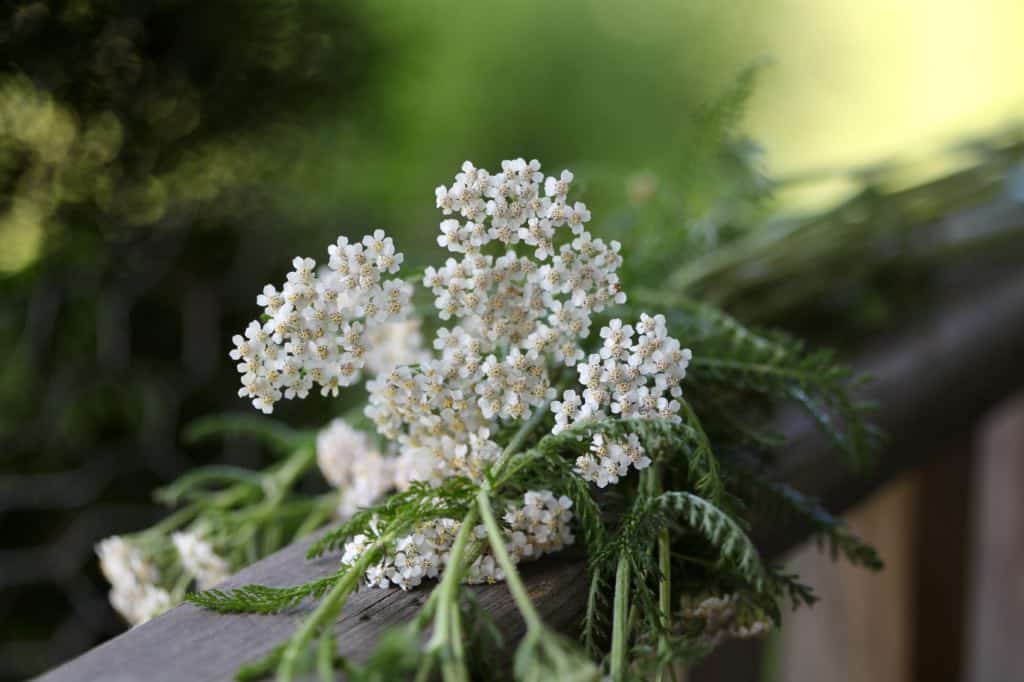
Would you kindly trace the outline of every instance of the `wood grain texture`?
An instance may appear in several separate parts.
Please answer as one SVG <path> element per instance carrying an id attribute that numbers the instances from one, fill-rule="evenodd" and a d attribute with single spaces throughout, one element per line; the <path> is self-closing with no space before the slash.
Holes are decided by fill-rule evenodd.
<path id="1" fill-rule="evenodd" d="M 821 599 L 813 608 L 784 612 L 778 667 L 774 678 L 788 682 L 908 682 L 912 680 L 913 620 L 914 511 L 922 490 L 922 472 L 907 472 L 844 516 L 851 529 L 863 537 L 870 538 L 886 561 L 886 570 L 879 575 L 842 562 L 836 563 L 809 542 L 787 559 L 786 567 L 814 587 Z"/>
<path id="2" fill-rule="evenodd" d="M 859 364 L 878 378 L 870 391 L 880 403 L 879 421 L 891 437 L 873 473 L 860 478 L 838 463 L 825 442 L 804 422 L 792 422 L 786 429 L 795 439 L 780 463 L 779 475 L 838 511 L 845 510 L 896 474 L 927 459 L 941 442 L 959 438 L 993 405 L 1024 384 L 1024 365 L 1019 356 L 1024 344 L 1024 279 L 1022 275 L 998 288 L 979 293 L 939 312 L 935 321 L 888 343 Z M 87 680 L 135 682 L 228 680 L 241 663 L 260 656 L 291 633 L 309 605 L 278 616 L 220 616 L 185 605 L 107 642 L 40 678 L 48 682 L 83 682 Z M 409 592 L 373 590 L 354 594 L 336 626 L 340 652 L 357 658 L 369 650 L 378 634 L 388 626 L 408 620 L 426 596 L 425 588 Z M 571 628 L 578 621 L 587 591 L 582 561 L 553 556 L 524 568 L 524 578 L 545 618 L 558 628 Z M 307 540 L 280 551 L 233 576 L 225 585 L 236 586 L 253 582 L 288 586 L 332 571 L 337 556 L 310 562 L 303 560 Z M 511 639 L 521 632 L 521 624 L 504 585 L 479 588 L 479 598 Z M 775 555 L 806 537 L 806 529 L 792 528 L 759 538 L 766 552 Z"/>
<path id="3" fill-rule="evenodd" d="M 1024 392 L 993 415 L 983 433 L 974 485 L 970 579 L 965 674 L 963 678 L 966 682 L 988 682 L 994 680 L 1020 680 L 1024 674 L 1024 531 Z"/>
<path id="4" fill-rule="evenodd" d="M 241 663 L 266 655 L 276 644 L 288 638 L 313 605 L 306 603 L 285 613 L 272 615 L 220 615 L 184 604 L 97 647 L 40 678 L 48 682 L 100 680 L 107 682 L 211 682 L 231 679 Z M 361 662 L 384 626 L 408 621 L 416 613 L 428 593 L 425 589 L 411 591 L 368 589 L 353 594 L 335 625 L 339 653 Z M 568 630 L 574 627 L 578 606 L 586 597 L 586 583 L 582 562 L 557 557 L 523 567 L 523 575 L 544 619 L 557 629 Z M 237 587 L 251 582 L 279 586 L 295 584 L 331 573 L 336 569 L 336 555 L 308 561 L 303 558 L 311 538 L 294 544 L 246 568 L 223 583 L 222 587 Z M 495 615 L 497 625 L 512 642 L 521 637 L 524 628 L 507 589 L 503 584 L 476 588 L 481 605 Z"/>

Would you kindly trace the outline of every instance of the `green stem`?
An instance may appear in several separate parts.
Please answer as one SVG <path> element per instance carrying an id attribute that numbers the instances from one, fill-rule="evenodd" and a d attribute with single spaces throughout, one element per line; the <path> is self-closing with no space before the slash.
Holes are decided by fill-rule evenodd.
<path id="1" fill-rule="evenodd" d="M 464 518 L 456 535 L 441 583 L 435 591 L 437 598 L 434 632 L 427 648 L 440 652 L 442 663 L 442 675 L 446 682 L 468 680 L 468 673 L 461 644 L 461 628 L 457 590 L 461 577 L 467 544 L 477 517 L 477 510 L 472 506 Z"/>
<path id="2" fill-rule="evenodd" d="M 200 511 L 198 505 L 193 504 L 176 511 L 165 518 L 150 528 L 148 532 L 152 532 L 163 535 L 184 525 L 193 519 Z"/>
<path id="3" fill-rule="evenodd" d="M 412 620 L 409 625 L 417 633 L 421 632 L 428 622 L 435 617 L 440 590 L 439 588 L 431 591 L 430 595 L 427 600 Z M 420 663 L 415 678 L 415 682 L 427 682 L 431 677 L 435 660 L 434 655 L 425 655 L 420 657 Z"/>
<path id="4" fill-rule="evenodd" d="M 315 462 L 316 452 L 315 446 L 307 445 L 300 448 L 281 464 L 280 468 L 269 476 L 268 480 L 272 486 L 268 496 L 278 501 L 286 495 L 299 477 L 311 468 Z"/>
<path id="5" fill-rule="evenodd" d="M 188 587 L 192 580 L 192 577 L 188 573 L 183 571 L 176 581 L 170 593 L 173 601 L 172 603 L 180 602 L 184 597 Z"/>
<path id="6" fill-rule="evenodd" d="M 595 654 L 598 650 L 597 636 L 598 600 L 598 596 L 601 585 L 601 580 L 600 567 L 594 567 L 591 572 L 588 593 L 583 640 L 585 647 L 590 654 Z"/>
<path id="7" fill-rule="evenodd" d="M 332 492 L 324 495 L 315 502 L 312 510 L 298 527 L 293 535 L 293 539 L 301 538 L 317 529 L 332 516 L 338 505 L 338 494 Z"/>
<path id="8" fill-rule="evenodd" d="M 277 675 L 279 682 L 292 682 L 298 657 L 318 631 L 338 613 L 366 570 L 386 543 L 394 538 L 395 532 L 381 537 L 371 546 L 322 599 L 316 610 L 302 625 L 289 642 L 282 656 Z M 462 574 L 462 559 L 478 510 L 472 507 L 464 519 L 449 555 L 448 566 L 438 590 L 434 633 L 430 646 L 439 647 L 448 639 L 457 638 L 462 634 L 451 630 L 459 627 L 459 615 L 452 609 L 458 609 L 456 589 Z M 490 500 L 487 494 L 489 483 L 485 483 L 478 497 L 479 513 L 490 519 L 489 532 L 492 548 L 529 627 L 541 628 L 540 617 L 533 608 L 525 589 L 505 548 L 503 538 L 490 510 Z M 512 455 L 518 451 L 546 416 L 549 401 L 545 401 L 517 431 L 503 451 L 492 470 L 497 474 Z M 297 453 L 274 474 L 282 479 L 276 482 L 286 487 L 305 470 L 305 466 L 315 457 L 315 450 L 307 447 L 308 452 Z M 452 656 L 445 657 L 442 665 L 445 679 L 468 679 L 464 657 L 459 655 L 462 650 L 453 646 Z"/>
<path id="9" fill-rule="evenodd" d="M 631 565 L 628 557 L 624 551 L 620 556 L 617 567 L 613 610 L 612 637 L 610 657 L 610 669 L 611 677 L 614 682 L 621 682 L 625 680 L 628 643 L 629 594 Z"/>
<path id="10" fill-rule="evenodd" d="M 540 633 L 543 629 L 542 621 L 532 602 L 507 549 L 505 543 L 505 538 L 496 521 L 491 508 L 491 501 L 487 490 L 481 489 L 477 496 L 478 506 L 481 517 L 487 531 L 492 553 L 502 569 L 508 587 L 527 626 L 527 633 Z"/>
<path id="11" fill-rule="evenodd" d="M 548 413 L 551 400 L 547 400 L 537 407 L 526 422 L 515 433 L 491 469 L 491 473 L 484 485 L 484 489 L 489 489 L 492 481 L 498 479 L 508 460 L 521 449 L 526 440 L 540 424 Z"/>
<path id="12" fill-rule="evenodd" d="M 289 641 L 283 653 L 277 671 L 278 682 L 291 682 L 294 677 L 295 669 L 299 656 L 306 648 L 314 636 L 329 622 L 335 618 L 367 569 L 387 544 L 393 540 L 396 533 L 393 531 L 381 536 L 370 546 L 333 586 L 327 594 L 321 599 L 320 603 L 311 616 L 305 620 Z"/>
<path id="13" fill-rule="evenodd" d="M 671 550 L 669 532 L 667 528 L 660 531 L 658 537 L 658 555 L 660 579 L 659 584 L 659 607 L 663 630 L 659 637 L 658 651 L 659 655 L 659 662 L 656 675 L 656 682 L 663 682 L 665 672 L 660 661 L 664 660 L 669 648 L 668 631 L 671 625 Z M 652 497 L 661 494 L 662 490 L 660 467 L 656 464 L 648 470 L 649 493 Z"/>
<path id="14" fill-rule="evenodd" d="M 465 659 L 460 608 L 457 595 L 447 606 L 450 611 L 449 620 L 451 634 L 450 638 L 451 648 L 451 657 L 446 660 L 446 664 L 443 668 L 446 682 L 469 682 L 469 674 Z"/>
<path id="15" fill-rule="evenodd" d="M 334 672 L 334 633 L 330 628 L 326 628 L 321 632 L 317 655 L 317 671 L 321 682 L 331 682 L 335 679 Z"/>

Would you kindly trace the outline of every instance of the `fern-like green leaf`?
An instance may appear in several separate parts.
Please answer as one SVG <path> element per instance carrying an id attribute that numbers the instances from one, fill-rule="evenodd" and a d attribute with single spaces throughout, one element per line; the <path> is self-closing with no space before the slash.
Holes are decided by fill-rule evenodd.
<path id="1" fill-rule="evenodd" d="M 668 461 L 682 458 L 697 492 L 719 504 L 725 496 L 725 487 L 720 475 L 717 459 L 699 420 L 690 407 L 684 403 L 685 421 L 679 423 L 664 419 L 598 419 L 581 422 L 556 434 L 546 435 L 533 448 L 546 455 L 560 457 L 574 461 L 577 456 L 588 451 L 590 438 L 599 433 L 613 439 L 623 439 L 631 434 L 636 434 L 650 457 L 656 461 Z"/>
<path id="2" fill-rule="evenodd" d="M 796 402 L 813 418 L 819 428 L 852 465 L 862 468 L 868 464 L 880 441 L 880 434 L 870 421 L 877 406 L 856 396 L 863 386 L 864 378 L 855 376 L 850 368 L 838 362 L 831 351 L 806 352 L 801 342 L 781 333 L 761 333 L 750 330 L 722 311 L 710 306 L 689 302 L 686 306 L 688 315 L 678 317 L 694 353 L 690 366 L 692 385 L 702 392 L 712 392 L 716 387 L 732 391 L 742 390 L 770 398 Z"/>
<path id="3" fill-rule="evenodd" d="M 379 504 L 356 512 L 348 521 L 326 533 L 314 543 L 307 552 L 307 558 L 315 558 L 327 552 L 337 550 L 351 537 L 360 533 L 377 533 L 372 529 L 401 529 L 409 527 L 413 524 L 437 518 L 461 518 L 472 503 L 477 490 L 473 482 L 463 477 L 454 477 L 444 480 L 440 486 L 434 487 L 426 481 L 414 481 L 407 490 L 395 493 Z"/>
<path id="4" fill-rule="evenodd" d="M 875 571 L 881 570 L 885 566 L 876 549 L 864 541 L 851 531 L 842 520 L 829 513 L 818 501 L 803 494 L 785 483 L 766 480 L 759 475 L 742 474 L 740 482 L 745 491 L 758 507 L 777 516 L 804 524 L 817 536 L 819 543 L 827 546 L 834 561 L 841 553 L 850 563 Z"/>
<path id="5" fill-rule="evenodd" d="M 740 575 L 756 589 L 761 591 L 765 586 L 766 574 L 757 550 L 750 538 L 737 520 L 707 500 L 688 492 L 680 491 L 667 491 L 650 500 L 652 506 L 669 509 L 682 515 L 686 525 L 701 533 L 705 539 L 719 550 L 723 561 L 736 569 Z"/>
<path id="6" fill-rule="evenodd" d="M 320 598 L 344 574 L 343 570 L 329 576 L 292 587 L 272 587 L 254 584 L 227 590 L 214 589 L 186 595 L 187 601 L 203 608 L 221 613 L 252 613 L 265 614 L 276 613 L 295 606 L 307 597 Z"/>

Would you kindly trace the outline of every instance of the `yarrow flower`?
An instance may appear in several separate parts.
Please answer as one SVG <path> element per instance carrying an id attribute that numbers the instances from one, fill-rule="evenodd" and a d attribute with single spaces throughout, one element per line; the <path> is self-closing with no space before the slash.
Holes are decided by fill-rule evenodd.
<path id="1" fill-rule="evenodd" d="M 342 493 L 337 513 L 340 518 L 347 519 L 360 508 L 369 506 L 376 502 L 381 495 L 394 486 L 394 473 L 393 458 L 383 456 L 372 444 L 368 435 L 351 427 L 343 419 L 336 419 L 317 434 L 316 445 L 317 463 L 325 479 Z"/>
<path id="2" fill-rule="evenodd" d="M 565 170 L 558 178 L 544 178 L 538 161 L 503 161 L 500 172 L 492 173 L 466 162 L 450 187 L 439 186 L 434 194 L 439 207 L 448 218 L 441 221 L 438 244 L 454 254 L 441 268 L 427 267 L 423 282 L 433 295 L 439 318 L 452 324 L 439 329 L 432 343 L 436 355 L 413 366 L 400 366 L 368 383 L 369 401 L 367 412 L 381 434 L 399 443 L 402 466 L 420 478 L 436 483 L 452 475 L 463 475 L 478 481 L 501 450 L 489 435 L 498 432 L 500 423 L 525 419 L 554 397 L 548 360 L 572 366 L 585 356 L 580 343 L 589 335 L 592 316 L 612 304 L 626 301 L 616 273 L 622 262 L 619 243 L 595 239 L 584 229 L 591 216 L 584 203 L 567 204 L 572 174 Z M 533 258 L 517 254 L 516 243 L 533 247 Z"/>
<path id="3" fill-rule="evenodd" d="M 435 201 L 442 214 L 436 243 L 450 254 L 442 266 L 426 268 L 422 279 L 442 322 L 426 350 L 419 346 L 419 321 L 409 316 L 411 287 L 400 279 L 384 279 L 397 272 L 403 258 L 381 230 L 352 245 L 343 237 L 330 247 L 328 270 L 318 272 L 312 259 L 296 259 L 281 292 L 268 285 L 257 301 L 265 309 L 264 322 L 254 322 L 235 342 L 244 395 L 266 412 L 281 398 L 303 397 L 317 384 L 326 395 L 358 380 L 364 367 L 375 375 L 367 381 L 368 402 L 365 413 L 395 455 L 382 456 L 363 434 L 338 421 L 318 437 L 318 461 L 326 479 L 343 492 L 342 517 L 372 503 L 389 488 L 404 490 L 417 480 L 437 487 L 452 476 L 482 483 L 503 452 L 502 431 L 548 408 L 554 413 L 554 434 L 590 419 L 658 418 L 679 421 L 681 382 L 692 354 L 667 333 L 665 317 L 643 315 L 633 326 L 615 318 L 600 330 L 601 348 L 588 356 L 584 348 L 591 335 L 594 316 L 627 299 L 619 283 L 620 243 L 596 238 L 586 229 L 592 214 L 584 203 L 569 200 L 574 175 L 568 171 L 546 178 L 537 160 L 513 159 L 493 173 L 466 162 L 451 185 L 435 188 Z M 422 525 L 413 533 L 398 540 L 365 575 L 366 584 L 409 588 L 438 574 L 460 522 L 442 517 Z M 569 500 L 540 490 L 529 494 L 505 515 L 510 552 L 518 561 L 571 545 Z M 651 462 L 636 434 L 617 442 L 598 434 L 576 462 L 575 473 L 601 487 L 614 484 L 631 471 L 647 468 Z M 343 563 L 351 566 L 379 534 L 375 526 L 346 543 Z M 501 580 L 494 558 L 485 553 L 470 568 L 467 581 Z M 551 376 L 564 367 L 575 368 L 580 385 L 557 394 Z"/>
<path id="4" fill-rule="evenodd" d="M 538 161 L 503 161 L 501 173 L 491 174 L 466 162 L 451 187 L 437 187 L 438 205 L 444 214 L 458 213 L 464 221 L 452 218 L 442 221 L 438 243 L 461 258 L 449 258 L 441 269 L 428 268 L 423 281 L 433 294 L 441 320 L 457 319 L 461 330 L 480 339 L 484 354 L 501 344 L 539 353 L 552 352 L 558 361 L 571 366 L 579 360 L 578 341 L 588 335 L 592 316 L 611 304 L 626 302 L 616 273 L 621 264 L 620 243 L 595 239 L 584 229 L 591 216 L 584 203 L 566 204 L 572 176 L 567 170 L 558 178 L 543 178 Z M 534 248 L 533 258 L 518 255 L 512 247 L 520 242 Z M 499 247 L 495 255 L 483 253 L 488 244 Z M 570 237 L 559 240 L 566 227 Z M 543 182 L 547 196 L 540 196 Z"/>
<path id="5" fill-rule="evenodd" d="M 203 539 L 199 534 L 192 532 L 177 532 L 170 537 L 178 553 L 184 570 L 196 579 L 198 589 L 205 590 L 210 588 L 227 578 L 230 572 L 228 563 L 215 552 L 211 544 Z"/>
<path id="6" fill-rule="evenodd" d="M 365 365 L 366 371 L 375 376 L 384 374 L 401 365 L 414 365 L 426 360 L 430 356 L 422 346 L 421 320 L 413 318 L 372 325 L 367 331 Z"/>
<path id="7" fill-rule="evenodd" d="M 96 550 L 102 572 L 112 587 L 109 596 L 111 604 L 120 615 L 132 625 L 138 625 L 169 609 L 172 605 L 170 594 L 158 585 L 160 574 L 158 570 L 143 554 L 139 549 L 120 536 L 112 536 L 98 543 Z"/>
<path id="8" fill-rule="evenodd" d="M 651 462 L 636 434 L 630 434 L 624 443 L 610 441 L 602 434 L 594 434 L 590 448 L 590 452 L 577 458 L 574 470 L 583 478 L 594 483 L 601 488 L 618 483 L 619 479 L 627 475 L 631 467 L 640 470 L 647 468 Z"/>
<path id="9" fill-rule="evenodd" d="M 594 353 L 576 367 L 582 389 L 582 397 L 574 390 L 564 391 L 562 401 L 551 403 L 557 419 L 554 432 L 559 432 L 578 422 L 597 417 L 606 417 L 610 413 L 623 418 L 659 418 L 678 422 L 681 405 L 677 400 L 682 394 L 681 384 L 692 356 L 691 350 L 682 347 L 679 341 L 668 336 L 664 315 L 643 315 L 635 328 L 615 318 L 599 331 L 603 342 L 599 353 Z"/>
<path id="10" fill-rule="evenodd" d="M 712 648 L 729 638 L 738 638 L 743 639 L 757 637 L 773 629 L 774 621 L 759 608 L 745 603 L 738 593 L 718 595 L 702 595 L 683 598 L 682 619 L 683 627 L 699 627 L 701 643 Z"/>
<path id="11" fill-rule="evenodd" d="M 251 321 L 243 334 L 233 336 L 234 348 L 229 355 L 235 361 L 243 383 L 238 396 L 251 399 L 256 408 L 269 414 L 279 399 L 304 398 L 317 385 L 322 394 L 336 396 L 340 388 L 357 382 L 367 361 L 367 336 L 382 324 L 407 318 L 413 286 L 400 279 L 385 279 L 386 275 L 398 273 L 404 255 L 396 252 L 392 239 L 379 229 L 355 244 L 342 236 L 328 249 L 329 263 L 326 269 L 317 271 L 314 259 L 296 257 L 280 291 L 268 284 L 256 301 L 265 310 L 261 320 Z"/>
<path id="12" fill-rule="evenodd" d="M 691 350 L 682 348 L 678 340 L 668 337 L 665 316 L 643 314 L 635 327 L 615 318 L 601 329 L 602 348 L 576 367 L 582 389 L 582 395 L 574 389 L 564 390 L 561 401 L 553 401 L 550 408 L 555 416 L 554 433 L 559 433 L 575 424 L 612 415 L 622 418 L 659 418 L 678 423 L 681 406 L 677 399 L 682 395 L 681 384 L 692 356 Z M 575 470 L 580 476 L 602 488 L 616 483 L 632 468 L 643 470 L 652 462 L 634 433 L 623 442 L 611 442 L 603 434 L 595 434 L 588 453 L 577 457 Z"/>
<path id="13" fill-rule="evenodd" d="M 407 591 L 419 585 L 424 579 L 437 577 L 444 569 L 450 550 L 462 523 L 452 518 L 439 518 L 419 525 L 414 532 L 399 538 L 395 543 L 394 550 L 368 569 L 362 583 L 368 587 L 387 588 L 393 586 Z M 536 558 L 573 544 L 571 500 L 564 496 L 557 498 L 548 490 L 525 492 L 522 504 L 509 504 L 504 515 L 506 547 L 515 563 Z M 468 569 L 465 583 L 492 583 L 505 579 L 492 554 L 485 553 L 475 559 Z M 379 532 L 375 524 L 371 524 L 371 534 L 357 534 L 345 544 L 341 562 L 343 566 L 352 565 L 368 549 Z M 474 537 L 487 537 L 483 524 L 473 527 Z"/>

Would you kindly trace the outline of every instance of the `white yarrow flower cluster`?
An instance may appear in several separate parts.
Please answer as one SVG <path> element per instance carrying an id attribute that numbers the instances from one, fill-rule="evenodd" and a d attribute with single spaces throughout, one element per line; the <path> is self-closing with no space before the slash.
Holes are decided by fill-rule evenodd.
<path id="1" fill-rule="evenodd" d="M 742 609 L 739 594 L 713 595 L 700 598 L 691 598 L 684 601 L 683 616 L 684 620 L 701 620 L 703 625 L 701 639 L 708 647 L 715 647 L 730 637 L 743 639 L 757 637 L 770 631 L 775 625 L 768 617 L 761 615 L 755 618 Z"/>
<path id="2" fill-rule="evenodd" d="M 466 162 L 451 187 L 439 187 L 436 192 L 437 205 L 445 215 L 459 215 L 441 221 L 438 243 L 456 255 L 438 269 L 427 267 L 423 283 L 431 290 L 441 320 L 453 320 L 453 326 L 439 329 L 432 345 L 437 355 L 411 366 L 400 366 L 368 383 L 370 397 L 367 412 L 381 434 L 400 443 L 402 466 L 411 476 L 437 483 L 450 476 L 463 475 L 479 481 L 501 450 L 490 438 L 502 421 L 524 420 L 553 397 L 548 359 L 571 366 L 584 357 L 580 341 L 589 335 L 592 315 L 626 298 L 619 286 L 620 245 L 593 238 L 584 228 L 591 215 L 583 203 L 568 204 L 572 174 L 565 170 L 558 178 L 544 178 L 538 161 L 503 161 L 500 173 L 491 173 Z M 513 246 L 521 243 L 533 248 L 533 257 L 518 255 Z"/>
<path id="3" fill-rule="evenodd" d="M 404 319 L 409 311 L 412 286 L 400 279 L 384 279 L 385 275 L 397 273 L 404 257 L 382 230 L 377 230 L 357 244 L 342 236 L 328 250 L 330 258 L 327 269 L 318 273 L 313 258 L 294 258 L 293 267 L 280 291 L 268 284 L 257 299 L 267 320 L 251 322 L 243 334 L 232 337 L 235 348 L 229 355 L 237 361 L 242 380 L 239 396 L 250 398 L 257 409 L 269 414 L 279 399 L 303 398 L 317 385 L 323 395 L 337 395 L 339 388 L 358 382 L 366 361 L 368 329 L 387 322 Z"/>
<path id="4" fill-rule="evenodd" d="M 622 261 L 619 242 L 606 243 L 584 230 L 591 214 L 583 203 L 568 204 L 567 197 L 573 176 L 566 170 L 557 178 L 542 176 L 539 162 L 520 159 L 502 162 L 502 171 L 492 174 L 466 161 L 452 186 L 436 188 L 437 205 L 446 214 L 458 214 L 463 220 L 452 218 L 442 221 L 438 243 L 461 258 L 449 258 L 441 269 L 427 268 L 423 283 L 432 291 L 441 320 L 458 319 L 460 328 L 481 340 L 484 354 L 499 344 L 541 354 L 549 352 L 559 361 L 571 366 L 583 357 L 578 342 L 589 334 L 591 316 L 613 303 L 625 302 L 617 271 Z M 534 248 L 533 258 L 518 255 L 512 247 L 520 242 Z M 492 255 L 482 252 L 490 244 L 505 252 Z"/>
<path id="5" fill-rule="evenodd" d="M 582 401 L 575 416 L 563 415 L 565 425 L 597 416 L 607 416 L 609 412 L 621 418 L 660 418 L 679 422 L 680 403 L 675 399 L 682 395 L 681 384 L 692 356 L 691 350 L 681 347 L 680 341 L 668 336 L 664 315 L 657 315 L 653 317 L 644 314 L 635 328 L 615 318 L 599 331 L 604 343 L 599 353 L 591 354 L 585 363 L 578 364 L 576 368 L 583 388 Z M 565 412 L 564 401 L 559 411 Z"/>
<path id="6" fill-rule="evenodd" d="M 511 504 L 507 506 L 503 519 L 511 534 L 508 548 L 514 560 L 518 561 L 524 558 L 536 558 L 545 554 L 559 551 L 574 542 L 570 523 L 573 516 L 571 511 L 572 501 L 564 495 L 557 498 L 548 490 L 525 492 L 522 506 Z"/>
<path id="7" fill-rule="evenodd" d="M 389 374 L 368 382 L 369 402 L 366 413 L 375 423 L 379 433 L 396 441 L 402 447 L 401 459 L 423 479 L 438 485 L 442 479 L 462 474 L 476 481 L 482 480 L 486 467 L 498 457 L 502 449 L 490 438 L 497 429 L 499 419 L 517 420 L 529 417 L 532 411 L 553 395 L 543 357 L 525 355 L 515 349 L 500 361 L 493 354 L 482 359 L 471 350 L 464 353 L 458 349 L 422 363 L 416 368 L 398 367 Z M 468 346 L 475 345 L 472 339 L 468 339 Z"/>
<path id="8" fill-rule="evenodd" d="M 398 539 L 393 549 L 381 560 L 367 569 L 362 582 L 368 587 L 387 588 L 392 586 L 408 590 L 420 585 L 424 579 L 436 578 L 443 570 L 462 522 L 448 518 L 441 518 L 420 524 L 414 532 Z M 556 498 L 549 490 L 525 492 L 522 505 L 509 504 L 504 517 L 507 548 L 514 562 L 536 559 L 545 554 L 557 551 L 573 543 L 571 501 L 568 497 Z M 468 583 L 493 583 L 504 579 L 504 575 L 491 553 L 484 553 L 471 564 L 464 579 Z M 353 565 L 370 546 L 378 534 L 373 524 L 370 535 L 358 534 L 345 543 L 341 565 Z M 486 528 L 481 524 L 472 529 L 476 538 L 486 538 Z"/>
<path id="9" fill-rule="evenodd" d="M 370 446 L 366 436 L 340 424 L 325 429 L 318 441 L 318 460 L 326 478 L 349 494 L 344 516 L 373 501 L 390 486 L 403 491 L 416 480 L 439 486 L 447 477 L 464 476 L 480 484 L 503 451 L 495 436 L 551 405 L 557 433 L 585 420 L 600 418 L 661 418 L 679 421 L 681 386 L 691 353 L 668 335 L 664 316 L 643 316 L 634 327 L 616 319 L 600 330 L 601 350 L 587 357 L 584 348 L 595 315 L 627 299 L 619 284 L 620 244 L 595 238 L 586 230 L 591 214 L 584 203 L 568 201 L 574 175 L 568 171 L 546 178 L 538 161 L 504 160 L 499 171 L 489 172 L 466 162 L 450 186 L 437 187 L 434 198 L 443 215 L 437 243 L 452 254 L 440 268 L 426 268 L 423 281 L 445 326 L 438 329 L 429 352 L 419 348 L 418 322 L 406 321 L 411 291 L 402 281 L 381 279 L 396 272 L 402 258 L 381 231 L 354 245 L 341 238 L 330 250 L 329 271 L 316 276 L 313 261 L 298 259 L 282 293 L 269 286 L 259 300 L 269 320 L 252 324 L 233 352 L 243 376 L 242 393 L 267 412 L 279 398 L 304 397 L 315 383 L 327 394 L 355 381 L 364 367 L 369 370 L 367 414 L 380 435 L 393 443 L 397 455 L 384 458 Z M 458 529 L 458 521 L 439 518 L 401 539 L 365 575 L 366 584 L 407 589 L 439 573 Z M 510 553 L 518 560 L 557 550 L 573 541 L 569 500 L 543 491 L 530 493 L 505 515 Z M 615 443 L 598 434 L 576 463 L 577 474 L 601 487 L 616 483 L 632 469 L 642 470 L 652 463 L 636 435 Z M 478 557 L 467 577 L 471 581 L 500 580 L 502 575 L 490 554 Z M 561 367 L 575 367 L 582 385 L 557 397 L 550 374 Z M 353 565 L 379 534 L 373 528 L 346 543 L 343 564 Z"/>
<path id="10" fill-rule="evenodd" d="M 317 434 L 316 447 L 317 463 L 325 479 L 340 491 L 341 497 L 338 509 L 338 516 L 346 520 L 360 508 L 372 505 L 388 490 L 394 487 L 394 458 L 384 456 L 374 447 L 367 433 L 355 429 L 342 419 L 335 419 Z"/>
<path id="11" fill-rule="evenodd" d="M 199 590 L 209 589 L 227 578 L 230 573 L 230 568 L 227 562 L 215 552 L 212 546 L 198 534 L 193 532 L 180 532 L 172 534 L 171 538 L 185 571 L 195 579 Z"/>
<path id="12" fill-rule="evenodd" d="M 112 587 L 109 596 L 112 605 L 131 625 L 138 625 L 147 621 L 169 609 L 172 605 L 169 593 L 157 584 L 160 578 L 159 570 L 132 544 L 120 536 L 111 536 L 97 544 L 96 551 L 102 572 Z"/>
<path id="13" fill-rule="evenodd" d="M 592 482 L 601 488 L 618 483 L 619 479 L 627 475 L 631 467 L 640 470 L 647 468 L 651 462 L 640 442 L 637 434 L 629 434 L 625 442 L 612 442 L 602 434 L 595 434 L 590 445 L 590 452 L 577 458 L 574 470 L 584 479 Z"/>
<path id="14" fill-rule="evenodd" d="M 552 432 L 557 433 L 586 420 L 614 415 L 620 418 L 660 418 L 679 422 L 681 384 L 692 356 L 691 350 L 682 347 L 678 340 L 668 336 L 665 318 L 661 315 L 651 316 L 644 314 L 635 327 L 614 319 L 599 331 L 603 342 L 599 353 L 592 354 L 576 367 L 583 390 L 582 394 L 572 389 L 564 391 L 561 401 L 553 401 L 551 406 L 556 422 Z M 604 435 L 596 434 L 589 453 L 578 457 L 575 470 L 583 478 L 601 487 L 616 483 L 631 467 L 639 470 L 648 467 L 651 462 L 634 433 L 623 443 L 610 442 Z"/>

